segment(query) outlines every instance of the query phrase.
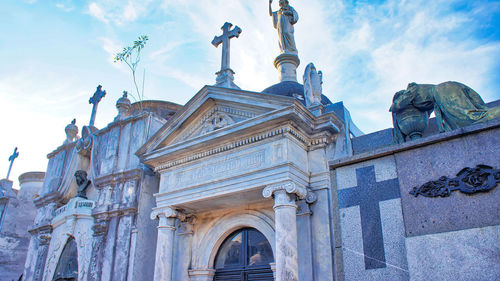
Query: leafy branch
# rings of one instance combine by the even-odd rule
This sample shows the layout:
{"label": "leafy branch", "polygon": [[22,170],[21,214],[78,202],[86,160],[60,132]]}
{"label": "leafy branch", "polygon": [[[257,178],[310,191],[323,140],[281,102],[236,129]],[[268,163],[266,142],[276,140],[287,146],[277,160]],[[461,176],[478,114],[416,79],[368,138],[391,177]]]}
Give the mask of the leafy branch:
{"label": "leafy branch", "polygon": [[122,52],[116,54],[114,58],[114,62],[124,62],[130,69],[132,73],[133,81],[136,89],[137,99],[132,93],[131,95],[134,100],[140,102],[141,109],[142,111],[142,101],[144,97],[144,90],[145,70],[144,70],[142,82],[142,88],[141,86],[142,91],[139,91],[139,88],[136,77],[136,71],[138,64],[140,61],[140,55],[141,51],[144,47],[149,38],[145,35],[137,37],[139,38],[133,42],[132,46],[125,47]]}

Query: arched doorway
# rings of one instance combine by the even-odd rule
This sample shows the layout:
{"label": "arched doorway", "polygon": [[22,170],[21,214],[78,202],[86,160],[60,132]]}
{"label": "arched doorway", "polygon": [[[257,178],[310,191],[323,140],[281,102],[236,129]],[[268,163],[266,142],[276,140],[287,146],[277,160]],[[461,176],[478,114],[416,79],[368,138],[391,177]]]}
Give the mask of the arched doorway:
{"label": "arched doorway", "polygon": [[77,249],[77,245],[74,238],[72,237],[68,239],[68,240],[62,252],[54,274],[53,281],[74,281],[78,280],[78,264]]}
{"label": "arched doorway", "polygon": [[245,228],[234,232],[226,238],[219,249],[215,261],[215,267],[216,271],[214,280],[246,281],[257,280],[263,281],[268,280],[273,280],[273,273],[269,264],[274,262],[273,252],[271,246],[263,234],[252,228]]}

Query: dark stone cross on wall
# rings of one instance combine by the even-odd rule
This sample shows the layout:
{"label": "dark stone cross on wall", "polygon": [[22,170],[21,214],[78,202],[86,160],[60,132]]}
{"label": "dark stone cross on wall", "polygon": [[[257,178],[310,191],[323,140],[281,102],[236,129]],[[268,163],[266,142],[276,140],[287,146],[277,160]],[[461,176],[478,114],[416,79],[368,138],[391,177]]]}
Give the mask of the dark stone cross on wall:
{"label": "dark stone cross on wall", "polygon": [[93,107],[91,117],[89,124],[90,127],[94,126],[96,114],[97,112],[97,107],[102,98],[106,95],[106,91],[104,90],[102,90],[102,86],[100,85],[98,85],[98,86],[95,93],[94,94],[89,100],[89,104],[93,104]]}
{"label": "dark stone cross on wall", "polygon": [[358,186],[339,190],[339,208],[345,208],[359,205],[360,211],[362,234],[365,265],[365,269],[386,268],[386,263],[379,202],[392,199],[400,198],[399,184],[397,178],[378,182],[376,182],[374,166],[367,167],[356,169],[356,175]]}
{"label": "dark stone cross on wall", "polygon": [[18,149],[16,146],[15,149],[13,153],[8,159],[10,163],[9,166],[8,172],[6,178],[8,181],[12,167],[14,161],[19,155]]}

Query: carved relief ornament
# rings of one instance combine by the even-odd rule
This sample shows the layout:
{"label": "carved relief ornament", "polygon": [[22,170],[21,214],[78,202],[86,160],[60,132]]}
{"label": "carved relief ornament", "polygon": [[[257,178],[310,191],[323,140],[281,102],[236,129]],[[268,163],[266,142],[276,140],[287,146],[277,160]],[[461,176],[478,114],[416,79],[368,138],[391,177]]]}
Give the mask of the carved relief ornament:
{"label": "carved relief ornament", "polygon": [[449,178],[445,176],[440,177],[438,180],[428,182],[419,187],[415,187],[409,192],[416,197],[419,195],[426,197],[446,197],[450,196],[451,192],[458,190],[463,193],[467,194],[471,194],[479,192],[487,192],[493,189],[500,181],[500,169],[495,169],[492,167],[485,165],[478,165],[474,168],[467,167],[458,172],[456,178]]}

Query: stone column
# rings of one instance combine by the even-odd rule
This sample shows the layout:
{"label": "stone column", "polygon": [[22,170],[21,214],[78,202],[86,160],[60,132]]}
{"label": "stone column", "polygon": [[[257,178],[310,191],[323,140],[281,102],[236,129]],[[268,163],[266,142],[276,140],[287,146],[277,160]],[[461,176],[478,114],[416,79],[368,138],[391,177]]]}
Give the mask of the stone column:
{"label": "stone column", "polygon": [[305,188],[291,181],[286,181],[279,183],[270,185],[264,188],[263,192],[263,196],[267,198],[274,196],[275,226],[276,254],[275,258],[276,268],[276,281],[299,281],[298,266],[297,233],[296,220],[296,212],[297,206],[295,202],[297,198],[304,199],[307,193]]}
{"label": "stone column", "polygon": [[104,246],[107,232],[109,225],[109,218],[106,216],[96,216],[94,226],[91,228],[93,229],[92,250],[91,259],[89,264],[88,279],[90,281],[97,281],[101,280],[102,267],[104,255]]}
{"label": "stone column", "polygon": [[173,257],[175,231],[176,229],[175,222],[178,212],[174,209],[170,207],[164,207],[162,208],[154,209],[151,215],[151,219],[159,219],[157,243],[154,277],[154,281],[173,281],[172,277]]}

